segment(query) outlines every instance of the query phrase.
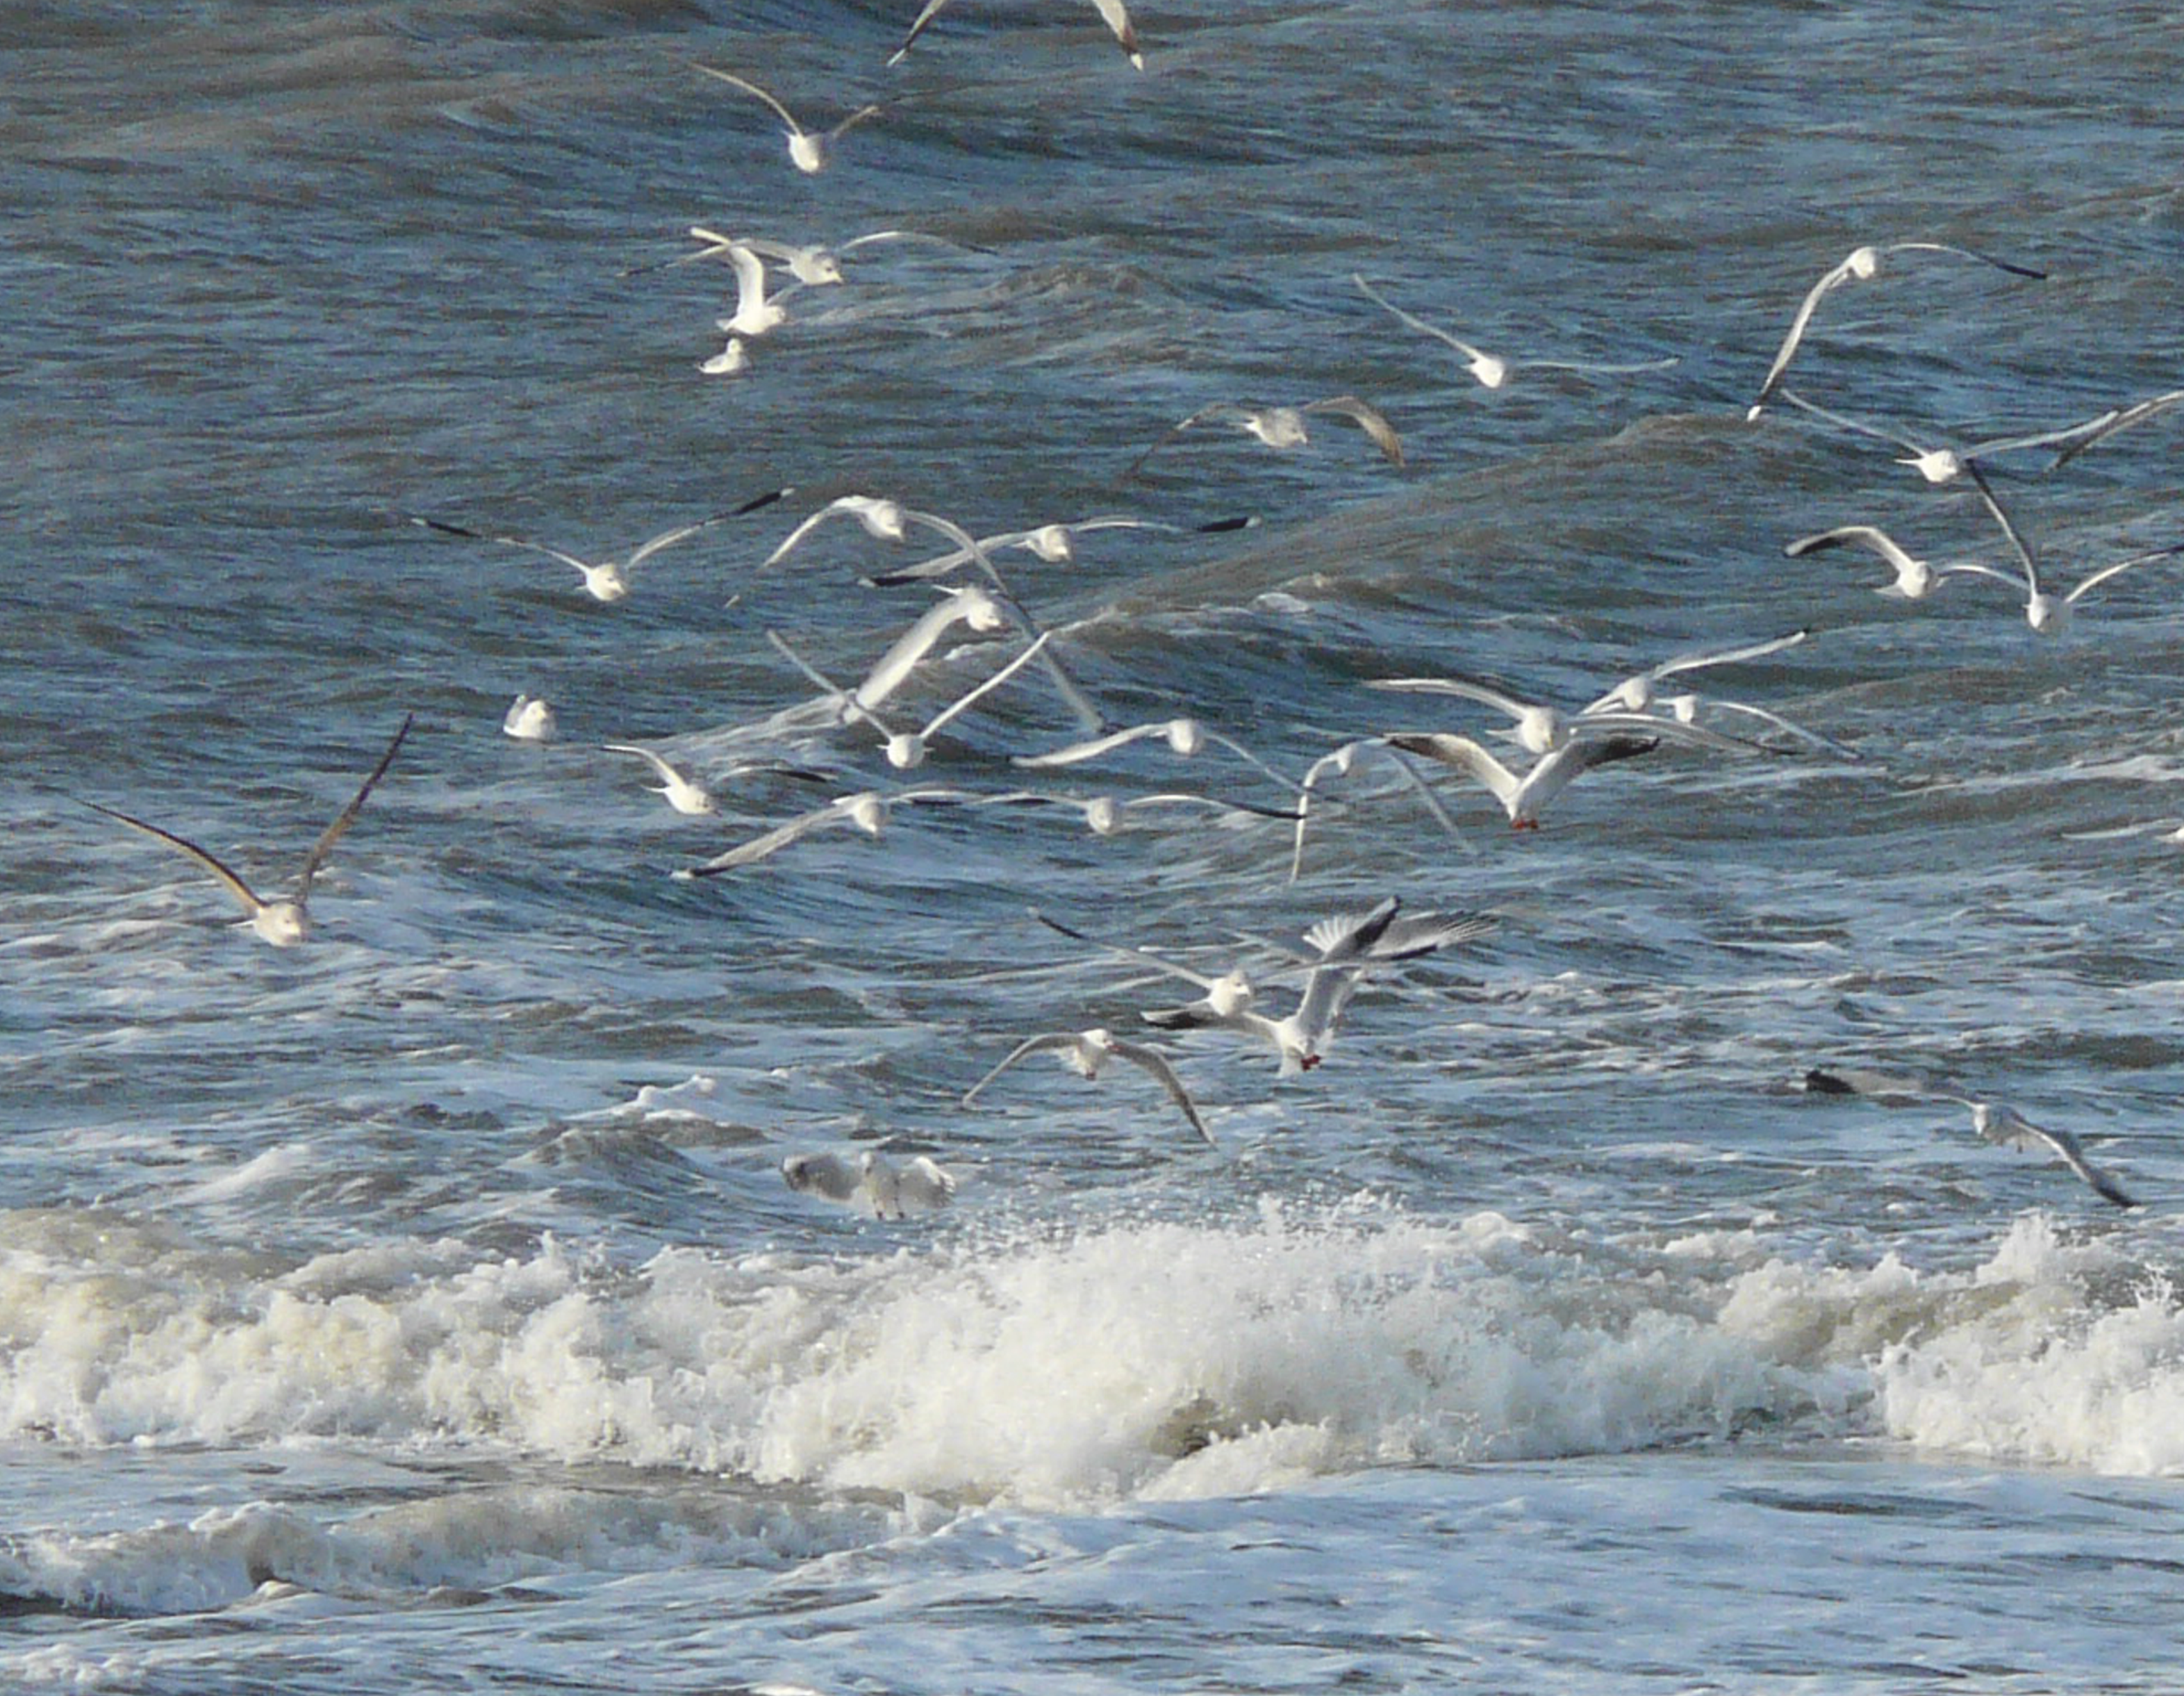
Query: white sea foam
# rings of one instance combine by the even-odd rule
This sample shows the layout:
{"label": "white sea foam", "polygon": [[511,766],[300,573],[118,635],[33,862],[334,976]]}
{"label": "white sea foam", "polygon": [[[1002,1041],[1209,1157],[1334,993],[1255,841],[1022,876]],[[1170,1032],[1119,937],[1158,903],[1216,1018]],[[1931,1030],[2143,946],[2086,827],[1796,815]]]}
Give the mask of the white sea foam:
{"label": "white sea foam", "polygon": [[[0,1269],[10,1336],[0,1391],[8,1433],[92,1444],[382,1444],[426,1454],[509,1453],[695,1470],[757,1487],[1047,1509],[1263,1491],[1383,1464],[1464,1464],[1624,1451],[1766,1429],[1825,1437],[1880,1430],[1923,1448],[2143,1472],[2184,1468],[2184,1328],[2165,1290],[2132,1291],[2105,1250],[2068,1246],[2038,1219],[2020,1222],[1981,1267],[1923,1273],[1892,1258],[1858,1269],[1769,1258],[1749,1233],[1682,1238],[1656,1252],[1557,1236],[1491,1213],[1430,1223],[1363,1201],[1311,1212],[1276,1208],[1223,1226],[1132,1222],[1008,1241],[932,1241],[878,1260],[800,1263],[672,1249],[634,1270],[589,1263],[553,1243],[528,1258],[458,1264],[444,1245],[321,1258],[288,1269],[151,1235],[93,1258],[21,1214]],[[507,1582],[565,1543],[654,1536],[574,1492],[476,1492],[331,1531],[276,1508],[10,1556],[32,1592],[171,1604],[176,1570],[229,1598],[272,1573],[326,1587]],[[191,1559],[127,1538],[184,1543]]]}

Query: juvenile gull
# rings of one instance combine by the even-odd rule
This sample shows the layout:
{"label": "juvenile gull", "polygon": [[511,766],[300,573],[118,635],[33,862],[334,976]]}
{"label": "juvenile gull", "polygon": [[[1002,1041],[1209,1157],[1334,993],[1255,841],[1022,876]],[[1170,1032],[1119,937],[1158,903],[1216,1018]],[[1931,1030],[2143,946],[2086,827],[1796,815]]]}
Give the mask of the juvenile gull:
{"label": "juvenile gull", "polygon": [[1834,289],[1850,281],[1870,279],[1876,274],[1883,254],[1901,252],[1939,252],[1973,259],[2014,275],[2040,280],[2046,273],[2001,260],[1971,248],[1930,241],[1900,241],[1859,247],[1820,276],[1803,298],[1746,417],[1757,420],[1778,388],[1821,301]]}
{"label": "juvenile gull", "polygon": [[[1134,26],[1122,0],[1089,0],[1101,20],[1105,22],[1134,68],[1142,70],[1145,64]],[[886,61],[890,67],[899,63],[938,13],[950,0],[927,0],[903,41]]]}
{"label": "juvenile gull", "polygon": [[245,910],[254,934],[273,946],[285,947],[302,943],[312,931],[307,905],[314,879],[337,843],[354,823],[370,794],[388,768],[411,728],[413,716],[406,715],[392,741],[349,802],[322,833],[303,861],[289,897],[270,901],[260,898],[240,876],[211,853],[189,840],[118,810],[87,801],[84,804],[187,855],[212,873]]}
{"label": "juvenile gull", "polygon": [[1329,414],[1346,417],[1357,423],[1393,466],[1401,469],[1407,462],[1400,438],[1386,417],[1378,409],[1354,396],[1340,394],[1299,405],[1254,408],[1234,403],[1215,403],[1190,415],[1142,452],[1123,473],[1123,481],[1131,481],[1152,455],[1201,422],[1227,419],[1273,449],[1284,450],[1309,443],[1307,416]]}
{"label": "juvenile gull", "polygon": [[1490,390],[1501,388],[1512,373],[1526,369],[1557,370],[1589,375],[1626,374],[1666,369],[1680,362],[1673,356],[1628,363],[1591,363],[1538,359],[1506,360],[1494,356],[1446,330],[1422,320],[1384,298],[1360,275],[1353,274],[1353,281],[1362,292],[1409,327],[1444,342],[1459,354],[1473,378]]}
{"label": "juvenile gull", "polygon": [[1080,1032],[1049,1034],[1026,1038],[964,1094],[962,1100],[967,1107],[1003,1072],[1029,1054],[1050,1052],[1058,1053],[1065,1064],[1089,1080],[1096,1080],[1109,1057],[1120,1057],[1145,1072],[1159,1083],[1201,1137],[1209,1145],[1218,1146],[1173,1068],[1156,1049],[1115,1037],[1104,1028],[1095,1027]]}
{"label": "juvenile gull", "polygon": [[1897,1106],[1931,1102],[1948,1102],[1970,1110],[1974,1130],[1983,1139],[2003,1147],[2052,1154],[2105,1201],[2126,1210],[2140,1205],[2114,1178],[2092,1163],[2072,1134],[2037,1125],[2006,1103],[1978,1100],[1951,1089],[1914,1079],[1869,1071],[1814,1068],[1806,1074],[1805,1089],[1814,1093],[1858,1095]]}
{"label": "juvenile gull", "polygon": [[882,112],[878,104],[867,104],[855,110],[831,130],[819,133],[806,132],[777,98],[759,86],[737,75],[702,64],[694,66],[703,74],[727,83],[763,101],[783,122],[789,155],[798,170],[813,175],[823,170],[827,162],[826,149],[855,125]]}

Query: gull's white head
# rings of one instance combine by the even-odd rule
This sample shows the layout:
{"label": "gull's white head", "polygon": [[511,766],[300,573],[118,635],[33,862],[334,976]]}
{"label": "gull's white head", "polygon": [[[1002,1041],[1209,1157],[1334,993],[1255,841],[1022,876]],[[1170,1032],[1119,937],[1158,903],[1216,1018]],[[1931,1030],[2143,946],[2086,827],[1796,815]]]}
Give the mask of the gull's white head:
{"label": "gull's white head", "polygon": [[1116,834],[1119,828],[1120,814],[1117,803],[1111,797],[1099,796],[1084,802],[1084,815],[1088,828],[1095,834],[1102,837],[1108,837]]}
{"label": "gull's white head", "polygon": [[806,174],[816,174],[823,170],[825,162],[820,137],[798,131],[788,135],[788,151],[793,163],[799,170]]}
{"label": "gull's white head", "polygon": [[1075,1043],[1063,1052],[1065,1063],[1080,1074],[1089,1079],[1096,1078],[1102,1063],[1114,1050],[1114,1040],[1106,1028],[1095,1027],[1081,1033]]}
{"label": "gull's white head", "polygon": [[999,604],[982,589],[972,583],[958,590],[961,616],[971,629],[981,633],[992,633],[1006,628],[1007,621]]}
{"label": "gull's white head", "polygon": [[1860,246],[1847,256],[1842,265],[1849,275],[1861,280],[1869,280],[1875,275],[1879,265],[1880,256],[1877,249],[1871,246]]}
{"label": "gull's white head", "polygon": [[865,792],[849,798],[843,805],[850,821],[858,828],[876,837],[880,834],[887,817],[888,807],[884,797],[874,792]]}
{"label": "gull's white head", "polygon": [[1497,389],[1505,384],[1509,368],[1505,361],[1489,354],[1479,352],[1467,362],[1468,371],[1481,385],[1490,389]]}
{"label": "gull's white head", "polygon": [[822,248],[812,248],[795,250],[788,257],[787,263],[792,275],[799,281],[809,286],[824,286],[841,284],[846,280],[837,258]]}
{"label": "gull's white head", "polygon": [[886,743],[885,756],[890,765],[898,769],[912,769],[922,764],[927,752],[925,738],[918,733],[901,732],[890,734]]}
{"label": "gull's white head", "polygon": [[835,505],[857,516],[867,533],[880,539],[895,541],[906,540],[906,518],[901,505],[891,499],[844,495]]}
{"label": "gull's white head", "polygon": [[1254,1001],[1254,990],[1240,968],[1233,969],[1215,981],[1206,990],[1205,999],[1211,1011],[1219,1017],[1228,1017],[1248,1009]]}

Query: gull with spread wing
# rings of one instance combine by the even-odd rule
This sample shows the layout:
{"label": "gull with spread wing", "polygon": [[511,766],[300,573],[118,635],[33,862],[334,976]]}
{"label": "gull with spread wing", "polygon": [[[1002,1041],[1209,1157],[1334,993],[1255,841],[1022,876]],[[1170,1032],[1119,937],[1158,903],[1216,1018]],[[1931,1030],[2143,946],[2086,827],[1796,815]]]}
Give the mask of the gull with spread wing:
{"label": "gull with spread wing", "polygon": [[2106,1202],[2124,1209],[2140,1205],[2113,1177],[2091,1163],[2074,1135],[2033,1124],[2009,1104],[1973,1098],[1956,1090],[1914,1078],[1864,1070],[1813,1068],[1805,1075],[1804,1086],[1811,1093],[1860,1095],[1895,1107],[1937,1102],[1957,1105],[1970,1111],[1974,1131],[1986,1141],[2003,1147],[2053,1155]]}
{"label": "gull with spread wing", "polygon": [[1489,390],[1502,388],[1512,373],[1524,370],[1562,371],[1583,375],[1620,375],[1666,369],[1680,362],[1673,356],[1624,363],[1593,363],[1540,359],[1506,360],[1489,354],[1444,329],[1420,319],[1385,298],[1359,275],[1353,275],[1353,282],[1364,294],[1411,328],[1445,343],[1460,356],[1471,377]]}
{"label": "gull with spread wing", "polygon": [[828,148],[852,127],[883,111],[878,104],[867,104],[855,110],[833,129],[822,132],[806,132],[776,96],[759,86],[732,73],[699,64],[693,67],[703,74],[733,86],[764,102],[783,123],[789,156],[796,169],[806,174],[816,174],[826,167]]}
{"label": "gull with spread wing", "polygon": [[1056,1052],[1066,1065],[1089,1080],[1096,1080],[1108,1059],[1118,1057],[1154,1077],[1200,1136],[1210,1146],[1218,1146],[1173,1067],[1158,1050],[1117,1038],[1104,1028],[1095,1027],[1080,1032],[1046,1034],[1025,1039],[964,1094],[962,1101],[967,1106],[999,1076],[1026,1056],[1039,1052]]}
{"label": "gull with spread wing", "polygon": [[85,805],[186,855],[209,872],[244,909],[254,934],[275,946],[292,946],[304,941],[313,929],[307,907],[313,881],[337,843],[354,823],[370,793],[388,769],[412,727],[413,717],[406,715],[391,742],[348,803],[322,833],[303,861],[288,897],[268,901],[258,895],[243,879],[215,856],[188,839],[118,810],[87,801]]}

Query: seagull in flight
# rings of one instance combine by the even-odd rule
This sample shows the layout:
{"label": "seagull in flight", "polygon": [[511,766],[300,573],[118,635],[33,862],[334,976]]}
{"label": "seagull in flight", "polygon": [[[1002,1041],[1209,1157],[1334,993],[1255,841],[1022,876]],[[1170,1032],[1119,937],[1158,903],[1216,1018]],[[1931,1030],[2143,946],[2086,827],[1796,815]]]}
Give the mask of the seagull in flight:
{"label": "seagull in flight", "polygon": [[1522,774],[1514,772],[1480,745],[1468,737],[1445,733],[1391,733],[1381,739],[1392,748],[1431,758],[1464,772],[1485,785],[1503,806],[1514,830],[1536,830],[1543,807],[1580,775],[1605,764],[1650,753],[1660,745],[1659,735],[1612,734],[1602,738],[1579,737],[1542,756]]}
{"label": "seagull in flight", "polygon": [[209,872],[244,909],[254,933],[273,946],[286,947],[303,943],[313,930],[307,905],[313,881],[336,845],[354,823],[370,794],[388,769],[410,730],[414,715],[406,715],[392,741],[349,802],[322,833],[304,860],[289,896],[270,901],[260,897],[239,874],[202,846],[178,834],[113,808],[86,801],[86,806],[187,856]]}
{"label": "seagull in flight", "polygon": [[2146,563],[2184,553],[2184,544],[2137,554],[2093,572],[2061,596],[2041,589],[2035,555],[1975,463],[1969,468],[1982,501],[2021,561],[2027,597],[2024,611],[2028,626],[2036,633],[2049,636],[2062,634],[2072,622],[2076,602],[2090,590],[2124,572]]}
{"label": "seagull in flight", "polygon": [[[661,263],[672,266],[716,257],[732,257],[732,249],[741,248],[784,265],[797,282],[813,287],[838,286],[846,281],[840,257],[871,243],[905,240],[924,242],[954,248],[962,244],[920,232],[896,229],[875,231],[830,247],[822,244],[796,245],[764,238],[732,237],[703,226],[690,226],[688,235],[705,245],[698,249]],[[642,271],[661,268],[655,265],[637,268]]]}
{"label": "seagull in flight", "polygon": [[806,132],[776,96],[755,83],[726,71],[698,64],[694,67],[703,74],[729,84],[758,98],[770,107],[783,123],[790,159],[799,170],[810,176],[823,170],[827,161],[827,150],[852,127],[883,111],[878,104],[867,104],[855,110],[831,130],[818,133]]}
{"label": "seagull in flight", "polygon": [[967,1106],[1000,1075],[1028,1055],[1041,1052],[1056,1052],[1066,1065],[1089,1080],[1096,1080],[1108,1060],[1118,1057],[1139,1068],[1158,1082],[1202,1140],[1211,1146],[1218,1146],[1172,1064],[1153,1047],[1115,1037],[1105,1028],[1095,1027],[1080,1032],[1046,1034],[1025,1039],[964,1094],[963,1103]]}
{"label": "seagull in flight", "polygon": [[1279,785],[1293,793],[1301,793],[1300,784],[1279,773],[1236,740],[1206,727],[1199,720],[1187,717],[1112,729],[1089,739],[1039,754],[1013,756],[1011,763],[1025,769],[1046,770],[1082,764],[1139,741],[1158,739],[1178,757],[1192,757],[1212,745],[1247,762]]}
{"label": "seagull in flight", "polygon": [[2010,452],[2067,444],[2106,432],[2108,416],[2060,428],[1958,446],[1927,447],[1897,428],[1855,418],[1819,405],[1785,387],[1778,390],[1781,399],[1802,410],[1848,432],[1893,444],[1905,450],[1896,462],[1914,467],[1926,482],[1938,485],[1952,482],[1980,460]]}
{"label": "seagull in flight", "polygon": [[699,865],[678,869],[671,874],[678,881],[712,877],[766,860],[816,830],[836,825],[852,826],[875,838],[881,834],[895,806],[963,802],[973,799],[967,791],[928,787],[887,793],[872,789],[838,797],[826,806],[775,828]]}
{"label": "seagull in flight", "polygon": [[[1080,533],[1119,528],[1156,530],[1174,533],[1206,533],[1245,527],[1249,521],[1223,520],[1201,526],[1186,526],[1123,515],[1103,515],[1071,522],[1050,522],[1022,530],[978,538],[978,549],[989,555],[1009,549],[1023,550],[1048,564],[1072,564],[1077,561],[1076,538]],[[872,587],[888,587],[948,576],[978,557],[972,550],[959,548],[912,566],[869,577],[865,580]]]}
{"label": "seagull in flight", "polygon": [[1121,832],[1126,815],[1144,810],[1188,806],[1232,816],[1293,819],[1298,816],[1295,812],[1186,792],[1165,792],[1140,795],[1121,800],[1105,795],[1086,796],[1039,791],[1021,790],[979,797],[978,806],[1019,806],[1045,805],[1072,807],[1082,812],[1087,829],[1097,836],[1110,839]]}
{"label": "seagull in flight", "polygon": [[509,546],[543,555],[573,568],[581,574],[584,589],[596,600],[610,604],[625,600],[631,590],[630,575],[639,564],[661,551],[719,524],[775,504],[794,491],[777,488],[757,495],[732,508],[662,532],[645,541],[623,559],[607,559],[593,563],[566,551],[524,537],[489,533],[429,516],[409,515],[410,522],[440,533]]}
{"label": "seagull in flight", "polygon": [[2015,577],[1993,566],[1975,561],[1956,561],[1937,566],[1910,553],[1883,530],[1871,525],[1852,524],[1798,538],[1784,546],[1785,555],[1796,559],[1812,552],[1845,547],[1861,547],[1879,556],[1896,573],[1892,582],[1877,589],[1875,593],[1908,600],[1926,600],[1952,577],[1980,576],[2014,585]]}
{"label": "seagull in flight", "polygon": [[932,740],[955,719],[989,694],[1006,683],[1035,657],[1050,637],[1045,632],[1002,667],[940,711],[918,732],[896,731],[858,702],[855,693],[843,689],[811,665],[776,632],[766,633],[771,644],[838,702],[844,722],[862,722],[872,727],[883,738],[888,762],[898,769],[911,769],[922,764]]}
{"label": "seagull in flight", "polygon": [[2036,1125],[2008,1103],[1980,1100],[1922,1080],[1867,1071],[1814,1068],[1807,1073],[1803,1085],[1809,1092],[1867,1096],[1895,1106],[1939,1101],[1963,1107],[1971,1113],[1974,1131],[1984,1140],[2003,1147],[2053,1155],[2106,1202],[2128,1210],[2140,1205],[2114,1179],[2090,1162],[2075,1137],[2068,1132]]}
{"label": "seagull in flight", "polygon": [[1485,389],[1501,389],[1513,372],[1526,369],[1557,370],[1587,375],[1618,375],[1665,369],[1680,362],[1673,356],[1635,362],[1601,364],[1548,360],[1505,360],[1491,354],[1446,330],[1422,320],[1385,298],[1359,275],[1353,274],[1353,282],[1362,293],[1409,327],[1445,343],[1459,355],[1471,376]]}
{"label": "seagull in flight", "polygon": [[1377,749],[1394,765],[1442,830],[1468,854],[1477,855],[1438,796],[1404,753],[1389,746],[1384,738],[1376,736],[1354,739],[1343,744],[1313,762],[1299,784],[1291,863],[1287,881],[1293,884],[1301,873],[1305,834],[1317,786],[1326,776],[1346,777],[1352,772],[1361,754]]}
{"label": "seagull in flight", "polygon": [[716,812],[715,801],[708,791],[654,751],[637,745],[602,745],[603,751],[620,752],[637,756],[647,762],[662,781],[660,785],[650,791],[660,795],[676,812],[687,816],[706,816]]}
{"label": "seagull in flight", "polygon": [[1217,420],[1229,421],[1270,448],[1281,451],[1309,443],[1307,417],[1331,414],[1348,418],[1358,425],[1391,465],[1401,470],[1407,462],[1399,435],[1382,412],[1356,396],[1340,395],[1296,405],[1254,408],[1234,403],[1215,403],[1190,415],[1140,454],[1123,474],[1123,481],[1133,480],[1152,455],[1201,422]]}
{"label": "seagull in flight", "polygon": [[[1142,72],[1145,62],[1131,20],[1122,0],[1090,0],[1093,6],[1113,35],[1134,67]],[[927,0],[903,41],[885,62],[892,67],[905,56],[922,32],[950,0]]]}
{"label": "seagull in flight", "polygon": [[1747,420],[1757,420],[1779,387],[1822,300],[1835,289],[1851,281],[1869,280],[1880,271],[1882,255],[1903,252],[1938,252],[1969,259],[2016,276],[2042,281],[2046,273],[1997,259],[1971,248],[1931,241],[1897,241],[1881,244],[1860,246],[1821,276],[1804,297],[1747,414]]}

